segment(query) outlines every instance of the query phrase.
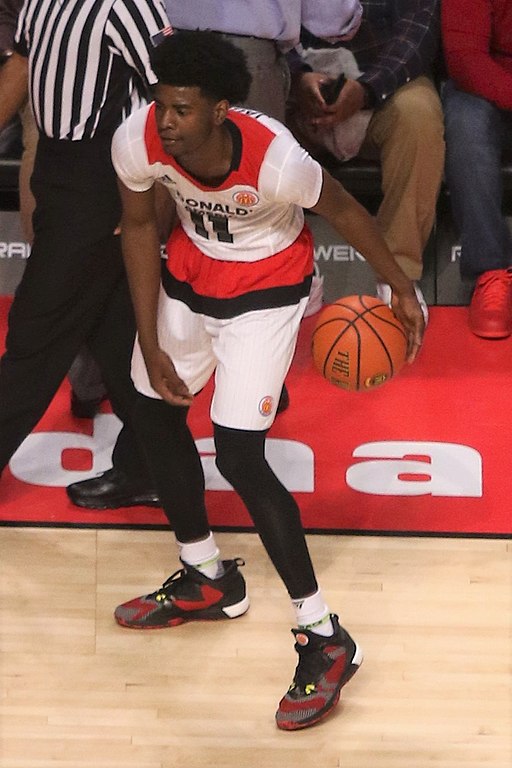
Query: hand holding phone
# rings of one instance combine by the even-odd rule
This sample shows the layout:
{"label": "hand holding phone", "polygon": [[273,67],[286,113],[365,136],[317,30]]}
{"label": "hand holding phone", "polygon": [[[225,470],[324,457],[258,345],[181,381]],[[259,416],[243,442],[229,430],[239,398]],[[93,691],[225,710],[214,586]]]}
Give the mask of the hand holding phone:
{"label": "hand holding phone", "polygon": [[320,87],[320,91],[326,104],[330,105],[335,103],[346,81],[345,75],[341,73],[338,78],[323,83]]}

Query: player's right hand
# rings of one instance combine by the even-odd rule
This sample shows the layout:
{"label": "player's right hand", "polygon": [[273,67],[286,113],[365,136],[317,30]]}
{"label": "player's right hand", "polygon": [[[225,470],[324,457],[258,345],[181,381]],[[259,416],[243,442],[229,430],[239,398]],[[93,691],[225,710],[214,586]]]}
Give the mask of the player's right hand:
{"label": "player's right hand", "polygon": [[407,352],[407,362],[412,363],[416,357],[421,347],[425,330],[425,322],[422,310],[414,291],[414,290],[403,293],[397,293],[393,292],[392,297],[391,308],[406,330],[408,343]]}
{"label": "player's right hand", "polygon": [[177,374],[174,366],[168,355],[163,350],[159,349],[150,358],[145,360],[150,382],[153,389],[161,396],[163,400],[174,406],[190,406],[193,400],[193,396],[186,385]]}

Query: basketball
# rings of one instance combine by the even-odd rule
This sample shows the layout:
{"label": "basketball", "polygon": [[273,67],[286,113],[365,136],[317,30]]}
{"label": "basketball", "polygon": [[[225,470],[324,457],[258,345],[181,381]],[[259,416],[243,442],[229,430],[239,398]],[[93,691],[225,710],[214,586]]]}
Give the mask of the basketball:
{"label": "basketball", "polygon": [[403,326],[389,307],[377,298],[364,295],[354,295],[341,298],[325,307],[320,313],[313,332],[312,343],[312,354],[315,367],[325,379],[343,389],[353,391],[367,391],[383,384],[398,373],[406,361],[407,347],[407,336]]}

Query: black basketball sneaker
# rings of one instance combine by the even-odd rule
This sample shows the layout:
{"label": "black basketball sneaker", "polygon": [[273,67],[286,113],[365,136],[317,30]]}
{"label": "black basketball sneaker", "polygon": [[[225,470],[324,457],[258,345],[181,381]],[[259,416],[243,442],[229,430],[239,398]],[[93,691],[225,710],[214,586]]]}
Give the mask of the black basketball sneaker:
{"label": "black basketball sneaker", "polygon": [[160,589],[148,595],[136,598],[117,607],[114,614],[116,621],[124,627],[143,629],[152,629],[176,626],[188,621],[225,619],[238,617],[246,612],[249,606],[245,582],[239,570],[245,563],[241,558],[223,561],[224,571],[223,575],[215,579],[208,578],[198,570],[188,565],[172,574]]}
{"label": "black basketball sneaker", "polygon": [[328,638],[305,629],[292,629],[296,640],[295,649],[299,655],[299,660],[291,686],[280,702],[276,715],[277,726],[284,730],[296,730],[311,726],[329,714],[339,701],[341,689],[350,679],[358,669],[363,659],[361,650],[346,631],[340,626],[336,615],[330,614],[334,629],[334,634]]}

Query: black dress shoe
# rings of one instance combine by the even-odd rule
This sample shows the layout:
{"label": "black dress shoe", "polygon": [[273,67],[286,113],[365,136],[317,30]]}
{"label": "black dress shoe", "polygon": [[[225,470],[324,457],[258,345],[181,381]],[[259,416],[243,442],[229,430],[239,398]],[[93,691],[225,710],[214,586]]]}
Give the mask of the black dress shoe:
{"label": "black dress shoe", "polygon": [[161,505],[158,495],[156,491],[142,486],[135,481],[130,480],[125,473],[118,469],[113,468],[94,478],[77,482],[68,486],[66,491],[69,498],[76,506],[99,510],[116,509],[121,507],[142,506],[160,507]]}
{"label": "black dress shoe", "polygon": [[281,413],[286,410],[289,406],[290,401],[289,394],[287,388],[285,384],[283,385],[281,393],[276,412],[277,414]]}

